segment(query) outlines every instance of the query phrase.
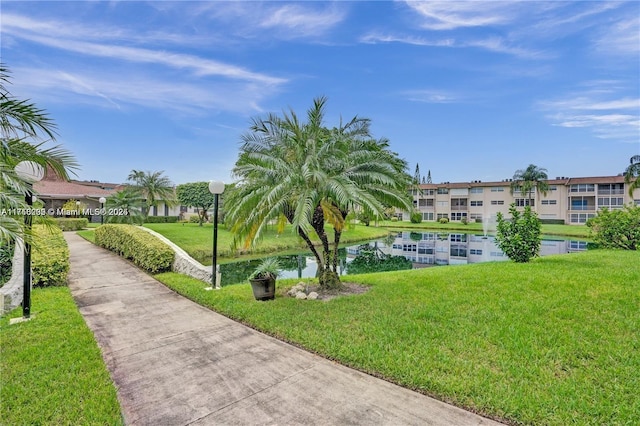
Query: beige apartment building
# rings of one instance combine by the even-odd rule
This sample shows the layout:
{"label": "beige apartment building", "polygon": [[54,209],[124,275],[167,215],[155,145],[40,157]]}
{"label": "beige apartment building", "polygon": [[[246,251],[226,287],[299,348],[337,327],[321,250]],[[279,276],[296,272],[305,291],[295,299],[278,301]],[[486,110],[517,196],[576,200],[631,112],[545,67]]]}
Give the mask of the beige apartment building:
{"label": "beige apartment building", "polygon": [[[628,186],[625,182],[624,175],[597,177],[559,177],[547,181],[549,189],[545,195],[533,190],[531,197],[532,208],[541,220],[569,224],[584,224],[590,218],[595,216],[599,210],[605,207],[611,209],[622,208],[625,204],[632,203],[640,206],[640,189],[636,189],[631,197],[628,192]],[[511,180],[507,179],[500,182],[486,182],[476,181],[461,183],[419,184],[420,190],[415,189],[411,191],[414,198],[414,206],[425,221],[436,221],[444,217],[452,221],[461,221],[465,219],[471,222],[488,220],[500,212],[507,217],[510,204],[515,203],[517,207],[524,208],[529,202],[528,193],[511,192]],[[401,215],[401,220],[409,220],[409,213],[404,211]]]}

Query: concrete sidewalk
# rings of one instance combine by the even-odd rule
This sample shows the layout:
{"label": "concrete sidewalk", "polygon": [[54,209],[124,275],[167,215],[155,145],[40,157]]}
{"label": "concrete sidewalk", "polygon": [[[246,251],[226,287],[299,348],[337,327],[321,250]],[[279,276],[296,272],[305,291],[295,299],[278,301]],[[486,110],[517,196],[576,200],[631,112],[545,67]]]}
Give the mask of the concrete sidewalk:
{"label": "concrete sidewalk", "polygon": [[73,233],[65,232],[71,253],[70,288],[83,316],[95,335],[118,391],[118,396],[126,423],[132,425],[404,425],[492,425],[497,423],[417,393],[334,363],[258,332],[202,307],[178,295],[119,257],[90,243]]}

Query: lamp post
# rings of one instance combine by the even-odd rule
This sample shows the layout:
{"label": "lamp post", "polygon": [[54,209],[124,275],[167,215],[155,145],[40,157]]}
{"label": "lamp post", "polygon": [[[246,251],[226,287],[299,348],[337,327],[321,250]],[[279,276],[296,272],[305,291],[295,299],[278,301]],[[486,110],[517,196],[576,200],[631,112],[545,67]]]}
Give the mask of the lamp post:
{"label": "lamp post", "polygon": [[225,188],[225,184],[220,181],[211,181],[209,184],[209,190],[214,196],[214,209],[213,232],[213,246],[212,269],[212,289],[221,289],[220,284],[217,280],[217,244],[218,222],[218,213],[219,195],[223,193]]}
{"label": "lamp post", "polygon": [[104,197],[100,197],[99,200],[101,208],[100,210],[101,220],[101,224],[104,224],[104,203],[106,202],[106,198]]}
{"label": "lamp post", "polygon": [[[25,195],[25,200],[28,209],[31,209],[33,202],[33,183],[40,181],[44,176],[44,168],[35,162],[27,161],[22,161],[16,165],[15,170],[16,174],[27,184],[27,191]],[[23,319],[30,319],[32,275],[31,277],[31,245],[26,237],[22,239],[24,244],[23,281]],[[32,215],[28,211],[24,218],[25,232],[30,231],[32,224]]]}

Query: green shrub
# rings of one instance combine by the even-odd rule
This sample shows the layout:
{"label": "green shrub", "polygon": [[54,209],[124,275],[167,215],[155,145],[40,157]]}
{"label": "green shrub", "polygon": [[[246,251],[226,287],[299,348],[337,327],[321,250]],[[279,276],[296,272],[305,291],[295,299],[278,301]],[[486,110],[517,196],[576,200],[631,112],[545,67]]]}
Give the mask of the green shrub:
{"label": "green shrub", "polygon": [[151,273],[156,273],[170,270],[174,259],[174,252],[169,246],[151,234],[132,225],[120,224],[106,224],[95,229],[95,240],[97,245],[108,249],[131,261],[141,268]]}
{"label": "green shrub", "polygon": [[54,218],[55,224],[63,231],[75,231],[83,229],[87,227],[89,222],[87,218]]}
{"label": "green shrub", "polygon": [[188,222],[191,223],[200,223],[200,216],[198,215],[193,215],[189,217]]}
{"label": "green shrub", "polygon": [[412,212],[410,216],[410,222],[413,223],[417,224],[422,222],[422,214],[418,212]]}
{"label": "green shrub", "polygon": [[148,216],[145,221],[145,223],[177,223],[179,218],[179,216]]}
{"label": "green shrub", "polygon": [[69,269],[69,250],[61,229],[53,226],[33,225],[34,241],[32,248],[32,267],[33,273],[32,278],[34,287],[63,286],[67,284],[67,277]]}
{"label": "green shrub", "polygon": [[630,204],[621,209],[613,210],[603,209],[599,211],[597,216],[588,220],[587,225],[590,229],[595,243],[600,247],[605,248],[613,248],[629,250],[638,250],[640,247],[640,206],[634,206]]}
{"label": "green shrub", "polygon": [[554,225],[563,225],[565,224],[565,220],[563,219],[539,219],[541,223],[541,224]]}
{"label": "green shrub", "polygon": [[15,244],[11,241],[10,240],[8,244],[4,242],[0,247],[0,287],[10,279],[12,271],[12,264],[14,252]]}
{"label": "green shrub", "polygon": [[533,212],[529,206],[525,207],[523,214],[516,209],[515,203],[511,203],[509,210],[511,216],[511,220],[506,220],[501,213],[497,213],[497,218],[496,241],[501,250],[512,260],[519,263],[525,263],[538,254],[541,244],[541,224],[535,212]]}
{"label": "green shrub", "polygon": [[439,219],[438,218],[438,222],[442,224],[444,224],[449,223],[449,219],[447,217],[443,217]]}
{"label": "green shrub", "polygon": [[463,225],[467,225],[468,223],[468,219],[465,217],[464,216],[461,220],[461,222]]}
{"label": "green shrub", "polygon": [[391,216],[391,221],[393,222],[397,222],[398,220],[399,219],[395,216],[393,216],[392,218]]}

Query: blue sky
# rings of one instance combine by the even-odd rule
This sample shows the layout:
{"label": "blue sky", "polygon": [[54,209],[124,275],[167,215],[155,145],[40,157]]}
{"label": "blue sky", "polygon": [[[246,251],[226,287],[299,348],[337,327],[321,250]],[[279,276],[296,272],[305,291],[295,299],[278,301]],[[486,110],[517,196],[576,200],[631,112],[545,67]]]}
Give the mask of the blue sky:
{"label": "blue sky", "polygon": [[418,2],[65,2],[1,1],[1,57],[12,73],[11,92],[47,110],[58,125],[59,142],[74,153],[82,167],[78,178],[123,183],[131,170],[162,170],[176,184],[210,179],[231,181],[230,172],[237,158],[240,136],[247,131],[251,118],[291,109],[303,115],[315,96],[328,96],[327,126],[356,115],[371,118],[374,136],[389,138],[392,149],[408,162],[411,175],[418,162],[423,176],[430,170],[434,183],[504,179],[531,163],[547,169],[549,176],[601,176],[622,173],[632,155],[640,154],[640,2],[571,1],[551,2],[520,1]]}

